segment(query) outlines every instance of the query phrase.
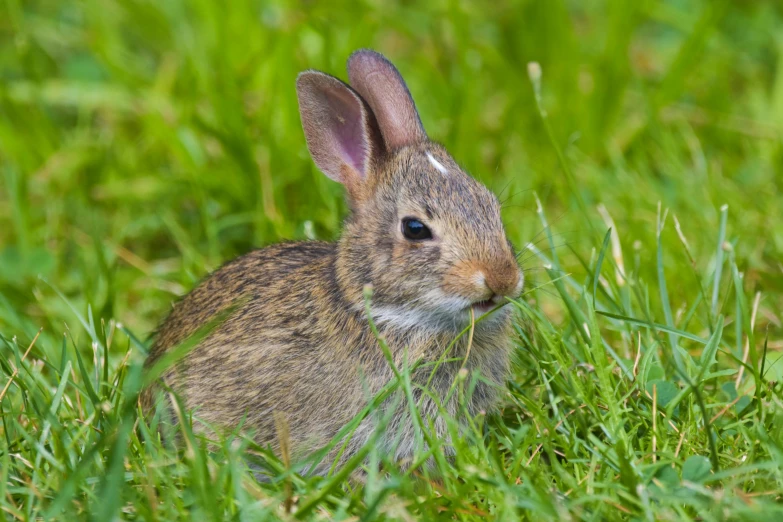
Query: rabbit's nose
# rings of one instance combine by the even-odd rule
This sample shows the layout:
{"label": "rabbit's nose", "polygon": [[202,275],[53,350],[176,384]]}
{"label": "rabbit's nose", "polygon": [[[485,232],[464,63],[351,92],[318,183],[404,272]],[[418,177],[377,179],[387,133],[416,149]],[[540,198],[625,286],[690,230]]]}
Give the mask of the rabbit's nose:
{"label": "rabbit's nose", "polygon": [[485,284],[495,296],[504,297],[517,297],[522,290],[523,276],[516,264],[504,264],[496,267],[492,270],[488,270],[485,279]]}

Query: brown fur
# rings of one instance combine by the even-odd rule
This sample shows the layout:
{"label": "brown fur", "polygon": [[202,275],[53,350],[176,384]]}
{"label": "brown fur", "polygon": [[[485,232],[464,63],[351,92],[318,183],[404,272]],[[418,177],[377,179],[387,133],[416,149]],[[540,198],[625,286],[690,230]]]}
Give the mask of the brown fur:
{"label": "brown fur", "polygon": [[[338,243],[311,242],[285,243],[254,251],[223,266],[177,304],[159,330],[150,357],[150,363],[192,334],[222,310],[240,302],[239,306],[164,378],[195,412],[200,431],[208,424],[227,431],[242,422],[260,444],[278,447],[274,418],[284,418],[289,426],[291,449],[297,457],[328,442],[394,375],[369,327],[363,295],[365,285],[373,285],[372,314],[398,366],[415,360],[436,361],[468,321],[471,303],[504,296],[517,297],[522,287],[521,275],[500,218],[498,201],[486,188],[465,174],[442,147],[427,140],[408,92],[392,65],[375,53],[360,50],[349,62],[352,83],[360,76],[362,96],[335,78],[316,72],[303,73],[298,82],[302,119],[311,153],[321,170],[347,186],[352,209]],[[492,408],[508,373],[511,325],[509,305],[476,327],[465,369],[479,372],[489,383],[480,383],[467,406],[472,415]],[[400,435],[395,457],[408,459],[414,450],[415,425],[403,403],[394,415],[380,446],[392,452],[392,441]],[[442,401],[464,363],[459,361],[441,364],[429,387]],[[403,237],[399,220],[412,216],[423,220],[434,234],[431,241],[412,242]],[[438,403],[416,390],[422,414],[432,419],[440,435],[445,437],[445,425],[438,415]],[[354,454],[373,432],[369,418],[355,432],[344,457]],[[448,356],[463,358],[469,349],[464,335]],[[414,384],[422,387],[430,376],[431,366],[414,374]],[[381,87],[374,87],[373,75],[385,70]],[[395,122],[395,108],[402,104],[405,117]],[[458,414],[455,400],[443,406],[453,415]],[[152,408],[152,391],[145,399],[146,408]],[[430,157],[448,171],[444,174]]]}

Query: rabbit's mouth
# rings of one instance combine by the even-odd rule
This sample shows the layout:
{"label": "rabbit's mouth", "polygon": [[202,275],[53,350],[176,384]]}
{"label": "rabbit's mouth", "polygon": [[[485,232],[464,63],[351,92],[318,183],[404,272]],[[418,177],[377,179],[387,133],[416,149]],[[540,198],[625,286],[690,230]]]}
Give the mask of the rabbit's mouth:
{"label": "rabbit's mouth", "polygon": [[471,304],[475,316],[477,317],[486,313],[501,305],[505,304],[505,299],[501,296],[495,295],[488,299],[484,300],[476,301]]}

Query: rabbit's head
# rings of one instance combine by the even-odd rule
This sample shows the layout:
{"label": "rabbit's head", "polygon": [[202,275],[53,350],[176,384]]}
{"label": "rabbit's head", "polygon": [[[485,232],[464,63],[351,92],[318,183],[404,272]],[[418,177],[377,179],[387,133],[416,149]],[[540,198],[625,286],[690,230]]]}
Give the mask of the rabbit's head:
{"label": "rabbit's head", "polygon": [[[347,62],[350,86],[329,75],[316,71],[302,72],[296,81],[301,117],[309,150],[320,171],[345,186],[352,212],[346,221],[338,249],[336,278],[348,301],[363,307],[362,288],[369,283],[373,286],[372,309],[375,320],[407,328],[451,330],[465,327],[472,308],[476,317],[520,294],[524,280],[502,224],[498,199],[485,187],[464,172],[441,146],[428,140],[410,93],[396,68],[380,54],[366,49],[354,53]],[[507,314],[508,305],[486,320],[484,329]]]}

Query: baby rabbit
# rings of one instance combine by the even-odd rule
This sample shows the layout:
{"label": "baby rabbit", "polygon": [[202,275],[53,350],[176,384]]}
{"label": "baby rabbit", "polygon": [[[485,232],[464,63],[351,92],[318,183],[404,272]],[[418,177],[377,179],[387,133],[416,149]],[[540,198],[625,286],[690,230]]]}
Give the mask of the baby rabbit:
{"label": "baby rabbit", "polygon": [[[347,66],[350,84],[313,69],[299,74],[296,87],[307,146],[316,165],[328,177],[344,185],[351,210],[338,243],[314,241],[282,243],[251,252],[221,267],[178,303],[158,331],[148,365],[224,311],[228,314],[164,379],[194,413],[200,432],[210,427],[229,431],[240,425],[260,444],[279,450],[277,424],[281,418],[288,424],[288,446],[295,457],[326,445],[395,376],[366,317],[364,287],[372,285],[370,313],[398,368],[418,360],[434,363],[471,319],[499,306],[503,307],[477,324],[471,336],[463,335],[431,376],[435,364],[422,365],[413,373],[414,395],[425,423],[432,421],[441,440],[449,440],[438,408],[457,415],[457,399],[445,399],[461,367],[482,375],[466,407],[472,415],[492,408],[508,374],[511,345],[511,306],[502,306],[520,295],[524,280],[501,221],[499,201],[488,189],[465,173],[442,147],[428,139],[407,86],[394,66],[383,56],[367,49],[351,54]],[[421,437],[406,402],[388,400],[383,408],[391,418],[376,446],[399,461],[410,459]],[[373,433],[372,415],[367,417],[354,432],[341,458],[346,459],[355,454]],[[323,474],[332,463],[325,462],[310,471]],[[152,409],[153,401],[148,394],[145,408]]]}

